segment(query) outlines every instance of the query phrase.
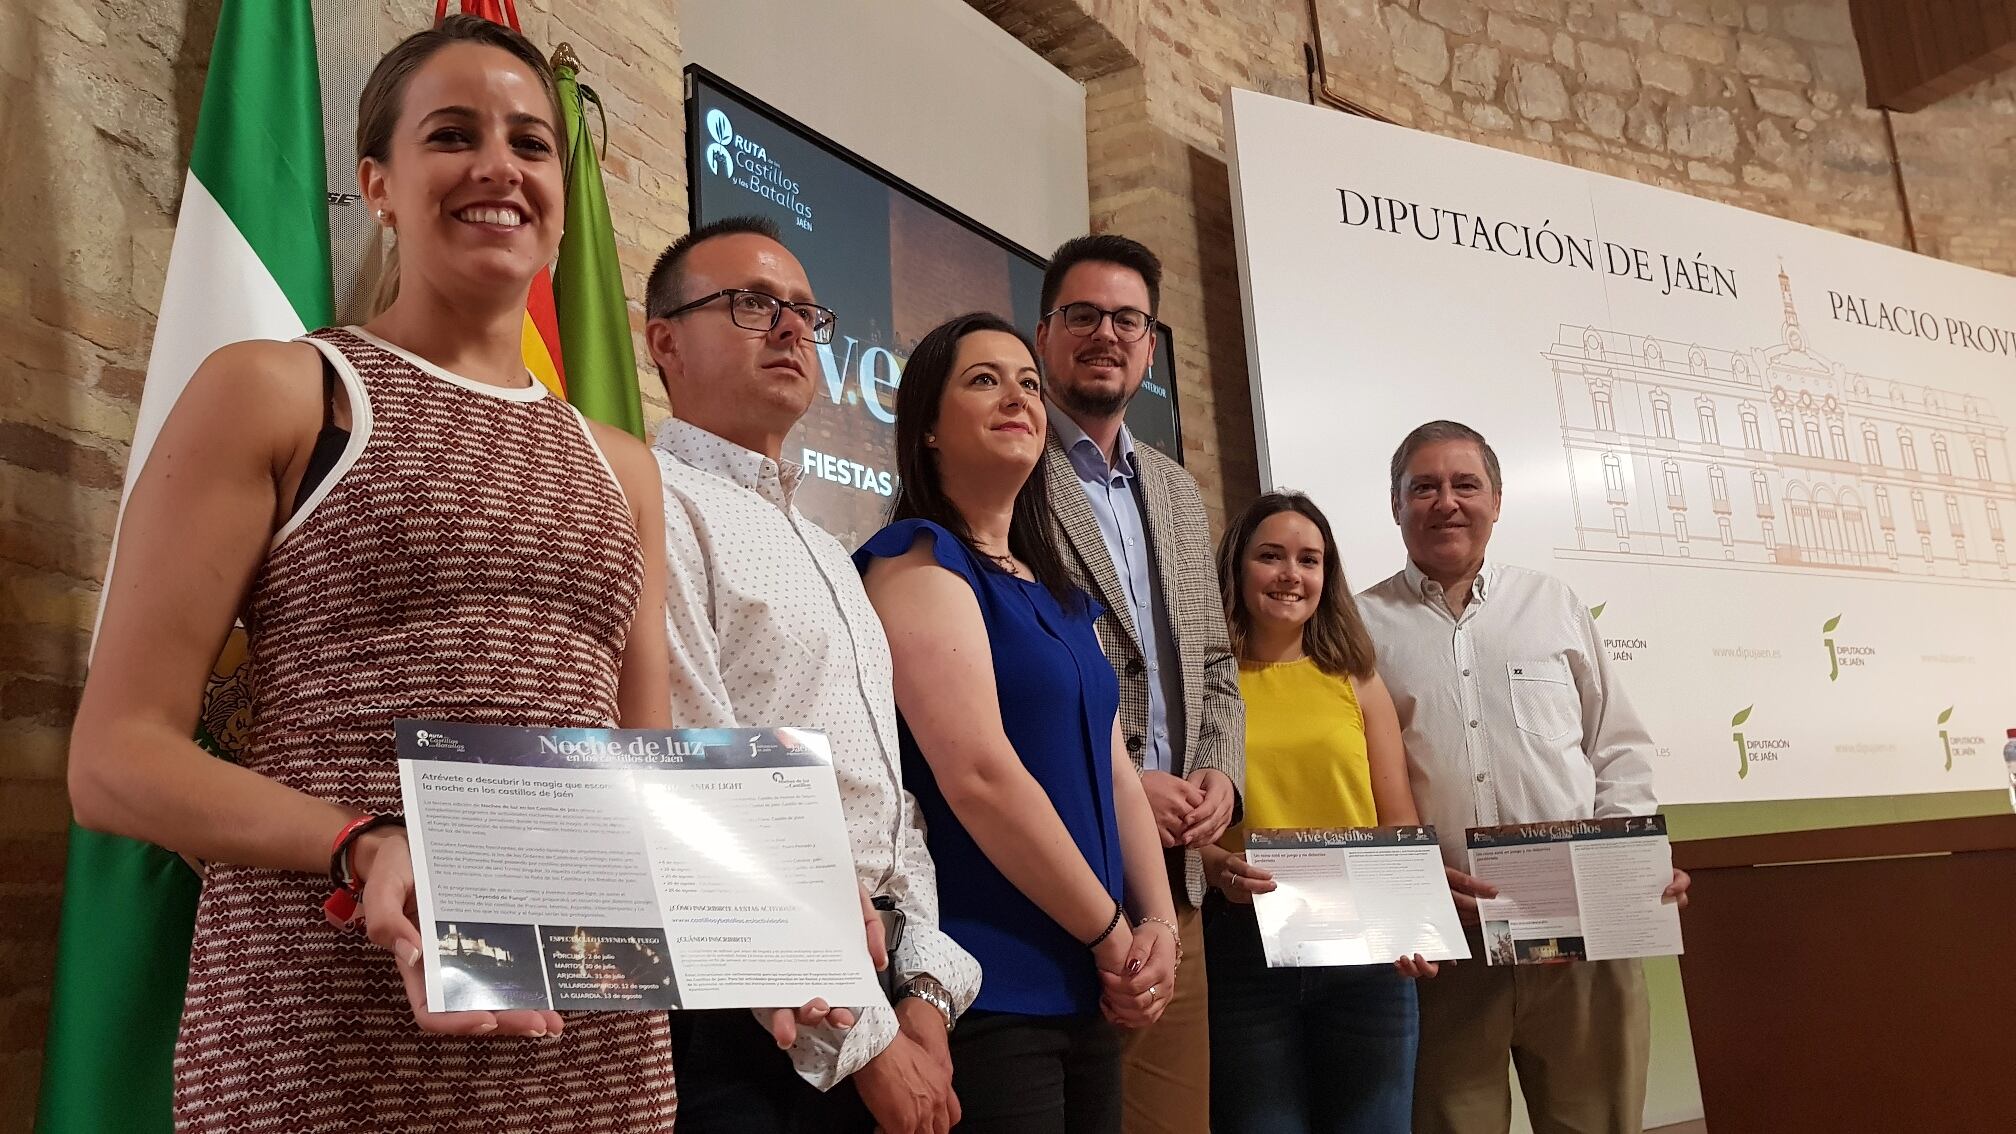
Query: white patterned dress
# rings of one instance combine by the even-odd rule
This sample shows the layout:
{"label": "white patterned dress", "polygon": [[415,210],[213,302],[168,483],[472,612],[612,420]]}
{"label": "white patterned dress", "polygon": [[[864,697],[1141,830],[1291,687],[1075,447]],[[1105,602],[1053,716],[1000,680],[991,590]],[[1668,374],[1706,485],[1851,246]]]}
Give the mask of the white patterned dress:
{"label": "white patterned dress", "polygon": [[[340,462],[282,531],[256,577],[246,611],[252,720],[246,766],[308,794],[374,814],[402,809],[391,722],[401,716],[527,726],[607,727],[616,719],[619,662],[642,585],[642,551],[620,488],[578,413],[537,386],[509,391],[460,378],[354,329],[311,335],[343,377],[353,411],[352,439]],[[390,954],[324,921],[327,877],[220,864],[208,870],[199,906],[175,1070],[175,1127],[187,1132],[670,1131],[677,1101],[663,1013],[574,1016],[557,1038],[456,1038],[419,1032]]]}

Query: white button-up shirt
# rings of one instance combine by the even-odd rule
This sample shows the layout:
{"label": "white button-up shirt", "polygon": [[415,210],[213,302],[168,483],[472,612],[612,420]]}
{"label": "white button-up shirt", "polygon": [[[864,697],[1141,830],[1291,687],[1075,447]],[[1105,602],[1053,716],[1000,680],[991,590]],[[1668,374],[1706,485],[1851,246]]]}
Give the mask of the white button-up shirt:
{"label": "white button-up shirt", "polygon": [[[803,472],[674,418],[659,428],[654,448],[664,492],[669,561],[667,618],[673,663],[671,709],[677,727],[803,727],[821,730],[829,740],[857,875],[871,895],[892,897],[907,916],[906,935],[891,961],[901,981],[926,973],[944,985],[961,1012],[971,1003],[981,983],[978,963],[939,929],[935,874],[914,800],[902,786],[889,651],[883,628],[840,541],[802,515],[792,501]],[[857,1023],[844,1034],[829,1026],[801,1030],[791,1058],[802,1077],[823,1091],[851,1074],[884,1050],[899,1028],[892,1008],[882,1004],[857,1007]]]}
{"label": "white button-up shirt", "polygon": [[1550,576],[1513,566],[1484,565],[1461,617],[1451,614],[1442,588],[1412,565],[1359,595],[1358,604],[1377,652],[1377,668],[1393,697],[1403,731],[1412,790],[1424,822],[1435,824],[1446,863],[1467,868],[1464,831],[1469,827],[1653,813],[1650,735],[1628,703],[1586,609],[1569,587]]}

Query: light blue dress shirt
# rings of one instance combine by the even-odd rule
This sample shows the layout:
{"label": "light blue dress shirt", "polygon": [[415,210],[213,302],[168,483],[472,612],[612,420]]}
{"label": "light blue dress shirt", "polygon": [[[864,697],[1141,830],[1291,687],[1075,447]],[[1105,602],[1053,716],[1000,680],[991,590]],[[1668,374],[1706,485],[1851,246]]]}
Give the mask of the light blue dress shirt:
{"label": "light blue dress shirt", "polygon": [[1136,629],[1146,674],[1149,699],[1147,731],[1141,754],[1143,769],[1181,774],[1172,753],[1171,731],[1182,729],[1182,695],[1177,651],[1156,576],[1139,497],[1137,468],[1131,434],[1123,424],[1117,439],[1118,460],[1110,465],[1095,441],[1065,414],[1051,408],[1047,418],[1069,458],[1094,512]]}

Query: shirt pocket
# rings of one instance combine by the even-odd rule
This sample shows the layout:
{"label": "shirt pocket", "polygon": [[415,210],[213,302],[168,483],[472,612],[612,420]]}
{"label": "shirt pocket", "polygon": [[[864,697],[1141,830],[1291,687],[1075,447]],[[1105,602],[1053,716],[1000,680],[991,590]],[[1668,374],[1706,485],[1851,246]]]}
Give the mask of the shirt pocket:
{"label": "shirt pocket", "polygon": [[1566,663],[1558,658],[1538,661],[1507,663],[1510,697],[1515,723],[1522,732],[1547,740],[1557,740],[1576,730],[1580,725],[1581,703]]}

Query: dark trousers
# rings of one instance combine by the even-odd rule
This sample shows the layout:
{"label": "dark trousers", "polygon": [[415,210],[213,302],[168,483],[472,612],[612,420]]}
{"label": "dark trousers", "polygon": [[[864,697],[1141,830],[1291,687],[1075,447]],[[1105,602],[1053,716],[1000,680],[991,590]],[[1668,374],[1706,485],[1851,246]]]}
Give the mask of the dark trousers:
{"label": "dark trousers", "polygon": [[1419,1027],[1415,984],[1389,966],[1268,968],[1251,906],[1226,902],[1214,895],[1207,902],[1205,925],[1211,994],[1211,1112],[1213,1134],[1409,1134]]}
{"label": "dark trousers", "polygon": [[851,1082],[844,1081],[822,1094],[798,1075],[790,1059],[748,1010],[676,1011],[669,1014],[678,1092],[677,1131],[688,1134],[872,1134],[876,1123]]}
{"label": "dark trousers", "polygon": [[1122,1110],[1121,1040],[1118,1031],[1097,1013],[1061,1017],[1031,1016],[973,1010],[962,1016],[950,1039],[955,1089],[963,1115],[957,1134],[1119,1134]]}

